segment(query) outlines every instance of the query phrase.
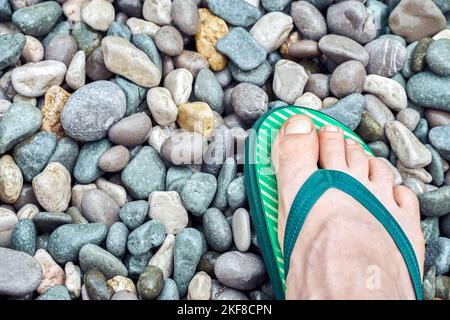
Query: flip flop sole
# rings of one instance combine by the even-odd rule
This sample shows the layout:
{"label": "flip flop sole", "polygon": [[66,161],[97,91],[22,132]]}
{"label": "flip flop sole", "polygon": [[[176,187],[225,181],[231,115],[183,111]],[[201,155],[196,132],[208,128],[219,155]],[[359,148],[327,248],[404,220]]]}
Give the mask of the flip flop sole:
{"label": "flip flop sole", "polygon": [[372,152],[362,139],[340,122],[318,111],[302,107],[288,106],[271,110],[261,117],[253,126],[245,145],[245,164],[244,168],[246,188],[250,206],[250,212],[257,234],[259,243],[276,298],[284,300],[286,287],[283,255],[278,240],[278,196],[275,172],[271,162],[271,150],[272,142],[281,127],[286,120],[295,115],[302,114],[311,118],[317,130],[324,126],[333,125],[340,127],[344,132],[345,139],[352,139],[361,144],[367,154],[373,156]]}

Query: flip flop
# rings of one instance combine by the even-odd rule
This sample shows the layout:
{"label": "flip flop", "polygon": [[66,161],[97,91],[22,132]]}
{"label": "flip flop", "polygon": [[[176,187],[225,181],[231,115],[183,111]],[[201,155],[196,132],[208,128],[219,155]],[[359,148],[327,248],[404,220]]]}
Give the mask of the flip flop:
{"label": "flip flop", "polygon": [[374,216],[379,220],[389,233],[400,251],[408,268],[418,301],[422,299],[422,284],[419,266],[412,246],[400,226],[388,211],[365,186],[349,175],[343,172],[331,170],[319,170],[312,174],[297,193],[289,213],[285,231],[284,244],[284,251],[281,250],[278,240],[278,198],[276,177],[271,162],[271,148],[272,142],[283,123],[292,116],[302,114],[311,118],[317,129],[327,125],[334,125],[340,127],[344,132],[345,139],[352,139],[361,144],[368,155],[374,155],[364,141],[340,122],[318,111],[301,107],[288,106],[270,110],[255,123],[246,141],[245,150],[245,183],[250,206],[251,216],[257,233],[259,245],[261,249],[269,276],[277,299],[285,299],[286,282],[291,254],[303,224],[312,207],[316,203],[326,190],[333,188],[343,191],[360,203]]}

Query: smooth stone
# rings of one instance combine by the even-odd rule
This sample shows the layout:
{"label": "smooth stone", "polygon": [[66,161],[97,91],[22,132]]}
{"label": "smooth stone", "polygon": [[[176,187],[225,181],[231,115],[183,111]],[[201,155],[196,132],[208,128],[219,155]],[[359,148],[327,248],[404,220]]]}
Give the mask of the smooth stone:
{"label": "smooth stone", "polygon": [[45,60],[54,60],[62,62],[68,67],[73,58],[77,51],[77,44],[75,40],[69,35],[57,35],[50,41],[46,47],[45,52]]}
{"label": "smooth stone", "polygon": [[206,140],[202,135],[196,132],[180,131],[175,132],[164,141],[161,147],[161,153],[165,160],[174,165],[201,164],[204,150],[206,150]]}
{"label": "smooth stone", "polygon": [[3,49],[0,55],[0,70],[2,70],[9,66],[13,66],[17,63],[26,44],[26,40],[25,36],[21,33],[10,34],[0,35],[0,45]]}
{"label": "smooth stone", "polygon": [[126,249],[127,239],[129,234],[129,230],[125,224],[121,222],[116,222],[110,227],[106,240],[106,249],[111,253],[117,257],[122,257],[126,253]]}
{"label": "smooth stone", "polygon": [[431,143],[439,152],[444,159],[449,160],[450,158],[450,144],[448,138],[450,135],[450,125],[445,125],[447,126],[442,126],[436,127],[430,130],[429,134],[429,138]]}
{"label": "smooth stone", "polygon": [[94,0],[87,2],[82,6],[81,15],[83,21],[88,25],[94,29],[100,31],[107,31],[110,25],[114,21],[115,11],[113,6],[110,2],[103,0]]}
{"label": "smooth stone", "polygon": [[105,64],[104,59],[102,47],[98,47],[93,51],[91,55],[87,58],[85,68],[85,72],[88,78],[94,81],[102,80],[106,80],[110,79],[113,75],[112,71],[109,71]]}
{"label": "smooth stone", "polygon": [[93,269],[87,271],[84,275],[83,280],[88,295],[90,300],[110,300],[113,293],[109,286],[108,286],[106,277],[100,271]]}
{"label": "smooth stone", "polygon": [[312,93],[321,99],[324,99],[330,95],[330,78],[328,75],[322,74],[311,74],[308,79],[307,83],[304,89],[305,92],[309,92]]}
{"label": "smooth stone", "polygon": [[66,224],[72,223],[72,220],[70,216],[62,212],[39,212],[33,217],[33,221],[37,229],[42,233],[50,233],[60,226]]}
{"label": "smooth stone", "polygon": [[312,40],[300,40],[290,45],[288,50],[288,54],[290,57],[299,59],[312,58],[320,57],[321,55],[317,42]]}
{"label": "smooth stone", "polygon": [[425,255],[425,267],[429,268],[433,266],[436,268],[436,274],[439,275],[445,274],[449,271],[450,261],[450,239],[441,237],[429,243],[426,248]]}
{"label": "smooth stone", "polygon": [[253,37],[266,51],[268,53],[272,52],[276,50],[285,42],[293,28],[293,20],[290,16],[285,14],[281,12],[270,12],[263,16],[255,23],[250,31],[250,33]]}
{"label": "smooth stone", "polygon": [[105,225],[98,223],[91,223],[89,224],[67,224],[59,227],[51,233],[48,245],[48,251],[57,262],[63,264],[71,261],[73,262],[77,260],[79,251],[84,245],[89,243],[99,245],[107,238],[107,228]]}
{"label": "smooth stone", "polygon": [[81,272],[79,267],[71,262],[69,262],[65,264],[64,272],[65,270],[65,280],[64,285],[67,289],[69,292],[72,299],[76,299],[80,297],[81,293]]}
{"label": "smooth stone", "polygon": [[327,25],[324,16],[320,12],[318,8],[312,4],[308,2],[304,1],[296,1],[292,3],[292,4],[290,13],[297,29],[304,38],[313,40],[318,41],[322,37],[326,35],[327,31]]}
{"label": "smooth stone", "polygon": [[171,71],[164,80],[164,87],[169,90],[174,101],[177,106],[188,102],[189,97],[191,93],[193,81],[193,75],[187,70],[183,68]]}
{"label": "smooth stone", "polygon": [[286,60],[281,60],[275,65],[275,70],[273,84],[273,91],[276,96],[280,99],[284,101],[289,104],[293,104],[297,98],[303,94],[304,88],[308,80],[308,75],[302,66],[292,61]]}
{"label": "smooth stone", "polygon": [[441,110],[427,109],[425,112],[425,116],[430,128],[434,128],[436,127],[450,125],[450,112],[442,111]]}
{"label": "smooth stone", "polygon": [[160,125],[168,125],[176,121],[178,113],[177,105],[176,105],[173,100],[170,92],[167,88],[160,87],[149,89],[147,96],[147,104],[151,113],[153,119]]}
{"label": "smooth stone", "polygon": [[233,210],[234,210],[243,206],[247,201],[247,195],[245,189],[244,177],[239,177],[231,182],[228,187],[227,190],[227,198],[229,207]]}
{"label": "smooth stone", "polygon": [[42,270],[42,279],[40,284],[36,291],[41,294],[45,292],[53,287],[64,284],[65,276],[64,270],[55,262],[48,252],[42,249],[38,249],[34,255],[34,257],[40,265]]}
{"label": "smooth stone", "polygon": [[363,111],[366,105],[366,101],[363,95],[358,93],[354,93],[345,97],[332,106],[321,110],[321,112],[341,122],[345,125],[353,131],[360,123]]}
{"label": "smooth stone", "polygon": [[146,92],[147,94],[147,89],[139,86],[117,75],[114,82],[121,88],[125,95],[126,99],[126,109],[125,116],[131,115],[137,112],[145,98]]}
{"label": "smooth stone", "polygon": [[105,192],[101,190],[95,189],[87,192],[82,199],[82,211],[87,220],[91,222],[97,223],[101,223],[105,224],[109,228],[116,222],[118,218],[118,214],[120,209],[116,202]]}
{"label": "smooth stone", "polygon": [[123,300],[121,301],[130,300],[138,300],[138,297],[134,293],[124,290],[123,290],[116,292],[111,298],[111,300]]}
{"label": "smooth stone", "polygon": [[435,4],[431,1],[409,0],[402,0],[391,13],[389,17],[389,25],[391,29],[391,32],[404,38],[409,42],[417,41],[425,37],[433,35],[446,28],[447,24],[446,20],[443,14]]}
{"label": "smooth stone", "polygon": [[266,83],[272,72],[272,67],[268,61],[264,61],[264,62],[254,69],[247,71],[242,70],[238,66],[231,62],[228,64],[229,70],[234,80],[243,83],[247,83],[252,84],[256,86],[262,86]]}
{"label": "smooth stone", "polygon": [[10,155],[6,154],[0,158],[0,201],[4,203],[13,204],[20,196],[22,190],[23,182],[22,172],[13,159]]}
{"label": "smooth stone", "polygon": [[124,23],[116,21],[113,21],[109,26],[107,33],[107,36],[116,36],[124,38],[128,40],[132,39],[131,38],[131,32],[130,30]]}
{"label": "smooth stone", "polygon": [[111,142],[107,139],[103,139],[101,140],[92,142],[88,142],[83,145],[79,153],[74,169],[74,176],[76,180],[80,183],[88,184],[94,181],[104,173],[98,166],[98,160],[102,154],[112,147]]}
{"label": "smooth stone", "polygon": [[386,104],[391,110],[399,111],[407,107],[407,102],[408,98],[405,90],[399,83],[394,80],[384,77],[377,75],[371,74],[366,77],[366,79],[363,90],[368,93],[373,94]]}
{"label": "smooth stone", "polygon": [[117,145],[108,150],[101,155],[98,161],[98,165],[103,171],[108,172],[114,172],[121,171],[128,163],[130,159],[130,154],[128,149],[121,145]]}
{"label": "smooth stone", "polygon": [[183,204],[186,209],[193,214],[197,216],[202,216],[209,207],[214,198],[217,188],[217,180],[213,175],[205,173],[200,172],[193,175],[182,188],[180,194]]}
{"label": "smooth stone", "polygon": [[0,207],[0,247],[9,247],[11,242],[12,233],[16,224],[18,223],[18,218],[14,212],[6,208]]}
{"label": "smooth stone", "polygon": [[450,88],[450,77],[440,77],[430,72],[422,72],[411,77],[407,84],[407,89],[408,97],[415,103],[423,107],[449,111],[450,99],[450,94],[448,88]]}
{"label": "smooth stone", "polygon": [[[366,101],[366,105],[365,109],[375,121],[376,121],[382,126],[383,130],[385,126],[389,121],[396,120],[392,112],[380,99],[375,96],[370,94],[364,95]],[[385,141],[385,136],[383,132],[383,138]]]}
{"label": "smooth stone", "polygon": [[423,215],[430,217],[439,217],[447,215],[450,211],[450,201],[448,201],[450,198],[450,186],[445,186],[440,188],[433,191],[426,192],[419,196],[420,210]]}
{"label": "smooth stone", "polygon": [[122,276],[127,277],[128,273],[127,268],[123,265],[121,261],[112,255],[112,254],[98,246],[93,244],[86,244],[81,248],[79,252],[79,256],[80,268],[85,272],[91,269],[96,269],[103,273],[108,280],[118,275]]}
{"label": "smooth stone", "polygon": [[30,182],[43,170],[49,159],[56,147],[57,141],[56,134],[45,132],[39,132],[15,145],[12,154],[17,165],[22,171],[25,181]]}
{"label": "smooth stone", "polygon": [[129,163],[122,172],[121,177],[124,185],[128,191],[134,198],[142,200],[143,199],[147,199],[150,193],[154,191],[160,191],[164,190],[165,182],[165,175],[166,173],[165,166],[157,151],[151,147],[145,145],[139,152]]}
{"label": "smooth stone", "polygon": [[11,237],[11,241],[10,248],[14,250],[24,252],[32,256],[35,254],[36,248],[36,239],[37,233],[34,224],[31,220],[27,219],[23,219],[18,222],[15,226],[12,233]]}
{"label": "smooth stone", "polygon": [[64,80],[67,69],[66,65],[59,61],[50,60],[46,61],[42,61],[35,63],[30,63],[13,69],[11,79],[14,88],[17,92],[26,97],[38,97],[45,94],[50,87],[54,85],[60,86]]}
{"label": "smooth stone", "polygon": [[211,277],[206,273],[202,271],[196,273],[189,284],[188,289],[187,300],[210,300],[211,290]]}
{"label": "smooth stone", "polygon": [[181,129],[191,132],[196,132],[203,135],[205,137],[209,137],[214,129],[214,115],[212,110],[208,104],[203,102],[195,102],[183,104],[178,107],[178,111],[177,122]]}
{"label": "smooth stone", "polygon": [[147,265],[153,265],[159,267],[163,273],[165,279],[168,279],[172,275],[173,269],[173,260],[174,250],[175,236],[171,234],[167,234],[166,238],[156,253],[153,255]]}
{"label": "smooth stone", "polygon": [[138,1],[134,0],[118,0],[116,3],[119,10],[123,13],[130,17],[138,17],[138,18],[142,17],[142,9],[143,5],[141,1],[139,0]]}
{"label": "smooth stone", "polygon": [[149,205],[147,201],[141,200],[136,201],[128,202],[120,209],[119,214],[120,219],[127,225],[127,227],[133,230],[141,226],[145,219],[148,213],[149,209]]}
{"label": "smooth stone", "polygon": [[189,283],[194,275],[196,269],[202,253],[202,237],[200,232],[192,228],[186,228],[176,236],[174,248],[174,276],[173,278],[178,287],[180,296],[184,296],[187,291]]}
{"label": "smooth stone", "polygon": [[378,141],[374,141],[367,144],[368,146],[375,155],[377,157],[389,158],[390,150],[387,144],[384,142],[380,140]]}
{"label": "smooth stone", "polygon": [[74,56],[71,61],[69,65],[66,73],[65,80],[68,86],[75,90],[80,88],[85,85],[86,79],[86,56],[84,51],[79,50]]}
{"label": "smooth stone", "polygon": [[18,296],[34,292],[40,284],[42,276],[42,271],[38,262],[31,256],[25,253],[16,251],[9,249],[0,247],[0,294],[5,295]]}
{"label": "smooth stone", "polygon": [[91,183],[92,184],[75,184],[72,188],[71,204],[79,210],[81,210],[81,205],[82,199],[86,193],[90,190],[97,189],[97,187],[95,184]]}
{"label": "smooth stone", "polygon": [[199,14],[196,2],[192,0],[172,0],[172,8],[171,12],[173,21],[175,25],[179,30],[185,34],[190,35],[195,35],[199,28],[200,20]]}
{"label": "smooth stone", "polygon": [[231,95],[231,103],[233,107],[234,112],[244,121],[253,122],[266,112],[268,108],[268,95],[260,88],[254,85],[247,83],[242,83],[233,88]]}
{"label": "smooth stone", "polygon": [[210,208],[204,213],[203,218],[203,222],[204,234],[209,245],[212,249],[218,252],[223,252],[227,251],[230,247],[232,243],[233,239],[231,228],[222,212],[215,208]]}
{"label": "smooth stone", "polygon": [[64,108],[61,115],[61,122],[66,134],[77,140],[84,141],[93,141],[101,139],[105,137],[112,126],[124,116],[126,109],[126,99],[124,94],[120,87],[109,81],[95,81],[79,89],[71,95]]}
{"label": "smooth stone", "polygon": [[183,39],[181,34],[175,27],[171,26],[164,26],[159,29],[154,38],[155,44],[160,52],[169,56],[176,56],[182,53],[183,49]]}
{"label": "smooth stone", "polygon": [[0,3],[0,20],[1,22],[5,21],[9,21],[12,13],[11,6],[8,0],[2,0]]}
{"label": "smooth stone", "polygon": [[266,274],[264,263],[261,257],[252,253],[243,253],[235,251],[231,251],[223,254],[217,260],[215,264],[214,270],[218,280],[222,283],[232,288],[240,290],[250,290],[254,289],[263,283],[266,277],[265,272]]}
{"label": "smooth stone", "polygon": [[162,70],[162,60],[154,41],[153,41],[151,37],[145,34],[141,33],[142,34],[135,34],[131,39],[131,43],[136,46],[139,50],[143,51],[157,67],[161,70]]}
{"label": "smooth stone", "polygon": [[157,298],[157,300],[179,300],[180,298],[178,288],[176,282],[172,279],[165,279],[163,284],[163,288]]}
{"label": "smooth stone", "polygon": [[342,98],[349,95],[353,93],[361,93],[363,89],[366,78],[366,72],[364,66],[361,62],[357,61],[348,61],[338,66],[334,71],[331,76],[330,81],[330,91],[338,98]]}
{"label": "smooth stone", "polygon": [[[420,168],[412,169],[405,166],[399,159],[395,159],[396,164],[397,168],[401,175],[403,179],[413,178],[417,179],[421,181],[426,184],[425,187],[425,191],[431,191],[430,187],[435,189],[436,187],[429,185],[432,181],[432,177],[424,168]],[[390,161],[394,161],[391,158]]]}
{"label": "smooth stone", "polygon": [[53,301],[60,300],[62,301],[71,300],[71,297],[69,292],[65,286],[61,285],[57,285],[53,287],[44,292],[35,299],[38,300],[46,300]]}
{"label": "smooth stone", "polygon": [[214,199],[212,203],[212,206],[220,210],[220,211],[224,211],[228,205],[227,196],[227,190],[231,182],[235,179],[237,170],[236,162],[233,158],[229,158],[225,160],[217,180],[217,191]]}
{"label": "smooth stone", "polygon": [[266,58],[266,52],[245,29],[238,27],[233,29],[226,35],[218,41],[216,47],[219,51],[227,56],[241,69],[246,71],[251,70],[259,66]]}
{"label": "smooth stone", "polygon": [[211,294],[211,300],[249,300],[247,296],[243,293],[242,292],[228,287],[224,285],[214,278],[212,281]]}
{"label": "smooth stone", "polygon": [[138,85],[149,88],[157,86],[161,80],[161,72],[146,55],[127,40],[119,37],[109,36],[102,39],[102,47],[104,56],[105,64],[110,71],[126,78]]}
{"label": "smooth stone", "polygon": [[139,256],[136,256],[129,254],[126,255],[123,261],[128,270],[129,276],[132,280],[137,280],[139,276],[144,270],[147,266],[152,255],[152,251],[149,251],[144,254]]}
{"label": "smooth stone", "polygon": [[212,109],[220,114],[223,112],[224,93],[222,88],[216,78],[213,72],[208,69],[202,69],[198,74],[195,81],[194,89],[194,93],[197,99],[208,104]]}
{"label": "smooth stone", "polygon": [[163,224],[167,233],[176,234],[183,230],[188,225],[188,214],[181,201],[181,199],[177,192],[170,191],[164,192],[155,191],[151,193],[148,202],[150,207],[149,212],[149,217],[154,220],[157,220]]}
{"label": "smooth stone", "polygon": [[137,287],[139,296],[142,300],[152,300],[156,298],[160,293],[163,287],[164,281],[164,277],[162,272],[157,266],[149,265],[143,272],[139,277],[139,279],[137,283]]}
{"label": "smooth stone", "polygon": [[418,196],[424,193],[426,188],[424,183],[420,180],[416,178],[406,178],[403,182],[402,184],[407,187],[409,188]]}
{"label": "smooth stone", "polygon": [[235,211],[232,217],[232,231],[234,243],[237,249],[242,252],[245,252],[249,250],[251,243],[251,225],[250,216],[247,210],[243,208],[240,208]]}
{"label": "smooth stone", "polygon": [[123,145],[127,147],[131,147],[142,144],[145,142],[152,127],[151,120],[145,113],[141,112],[132,115],[124,118],[115,124],[109,129],[108,136],[111,142],[118,145]]}
{"label": "smooth stone", "polygon": [[444,175],[443,160],[440,155],[438,151],[434,149],[431,145],[425,145],[430,152],[431,152],[432,158],[432,162],[425,168],[431,175],[433,179],[432,184],[436,186],[440,186],[443,185],[444,181]]}
{"label": "smooth stone", "polygon": [[437,276],[435,279],[435,286],[436,298],[441,299],[447,299],[450,295],[450,277],[444,276],[440,275],[442,276]]}
{"label": "smooth stone", "polygon": [[160,222],[156,220],[152,220],[140,226],[131,232],[128,238],[127,243],[127,247],[129,252],[134,255],[140,255],[144,254],[149,251],[149,250],[162,244],[164,240],[165,236],[165,226]]}
{"label": "smooth stone", "polygon": [[400,111],[397,115],[396,119],[400,122],[405,126],[412,132],[415,130],[421,118],[420,113],[417,111],[411,108],[407,108]]}
{"label": "smooth stone", "polygon": [[383,135],[383,128],[368,112],[364,111],[362,115],[361,121],[355,131],[365,142],[371,142],[376,141],[381,139]]}
{"label": "smooth stone", "polygon": [[417,41],[410,44],[406,47],[406,58],[404,66],[401,72],[402,74],[405,78],[409,78],[414,75],[414,71],[412,70],[414,57],[416,48],[417,48],[418,43]]}
{"label": "smooth stone", "polygon": [[375,74],[386,77],[391,77],[403,68],[406,60],[406,47],[398,41],[387,38],[382,38],[371,41],[365,47],[365,48],[369,54],[370,59],[367,68],[368,74]]}
{"label": "smooth stone", "polygon": [[368,65],[370,59],[369,54],[365,48],[355,41],[347,37],[342,36],[334,34],[330,34],[321,38],[318,44],[320,51],[326,56],[334,62],[338,64],[351,60],[356,60],[361,62],[364,66]]}
{"label": "smooth stone", "polygon": [[327,23],[330,33],[346,36],[362,44],[368,43],[376,37],[377,29],[375,22],[372,18],[370,13],[362,3],[358,1],[344,1],[330,6],[327,11]]}
{"label": "smooth stone", "polygon": [[183,68],[187,70],[195,77],[197,76],[199,72],[203,69],[208,69],[208,62],[205,57],[201,54],[195,51],[183,50],[183,52],[175,57],[174,57],[173,61],[174,63],[174,67],[177,69]]}
{"label": "smooth stone", "polygon": [[426,218],[421,221],[421,227],[424,237],[425,243],[428,244],[433,241],[439,238],[439,219],[436,217],[432,217],[430,218]]}
{"label": "smooth stone", "polygon": [[56,23],[62,14],[62,8],[57,2],[51,1],[47,1],[17,10],[12,14],[12,22],[21,29],[22,32],[28,35],[39,37],[47,35]]}
{"label": "smooth stone", "polygon": [[216,15],[220,17],[230,24],[239,27],[248,27],[256,23],[260,19],[261,15],[260,11],[255,7],[243,0],[231,0],[227,1],[213,0],[207,0],[206,3],[209,9]]}
{"label": "smooth stone", "polygon": [[143,4],[143,8],[142,13],[144,19],[155,23],[162,26],[170,24],[172,20],[171,13],[172,5],[171,0],[145,0]]}

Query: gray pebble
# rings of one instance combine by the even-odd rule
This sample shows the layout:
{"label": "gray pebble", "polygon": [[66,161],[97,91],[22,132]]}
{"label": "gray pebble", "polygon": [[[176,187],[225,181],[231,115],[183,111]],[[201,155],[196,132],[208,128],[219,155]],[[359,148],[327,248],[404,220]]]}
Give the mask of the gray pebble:
{"label": "gray pebble", "polygon": [[115,222],[109,230],[106,241],[106,247],[108,251],[117,257],[122,257],[126,252],[127,246],[127,242],[129,231],[127,227],[124,223],[120,222]]}
{"label": "gray pebble", "polygon": [[420,210],[421,214],[430,217],[438,217],[443,216],[450,213],[450,186],[445,186],[433,191],[427,192],[419,196]]}
{"label": "gray pebble", "polygon": [[205,173],[199,173],[192,175],[191,177],[182,188],[180,194],[183,204],[186,209],[192,213],[197,216],[201,216],[208,208],[214,198],[217,188],[217,183],[216,179],[213,175]]}
{"label": "gray pebble", "polygon": [[445,274],[449,271],[450,265],[450,239],[442,237],[440,237],[428,244],[426,248],[425,255],[425,267],[429,268],[433,266],[436,268],[436,274],[439,275]]}
{"label": "gray pebble", "polygon": [[215,208],[210,208],[204,213],[203,218],[203,225],[205,237],[209,245],[213,249],[218,252],[224,252],[229,249],[232,243],[232,232],[230,227],[223,213]]}
{"label": "gray pebble", "polygon": [[128,202],[120,209],[119,214],[120,218],[127,226],[129,228],[133,230],[141,226],[145,219],[148,214],[149,208],[148,202],[143,200],[136,201]]}
{"label": "gray pebble", "polygon": [[96,269],[105,275],[106,279],[110,279],[118,275],[122,276],[127,277],[128,273],[127,268],[123,265],[121,261],[112,255],[112,254],[98,246],[93,244],[85,244],[81,249],[79,253],[79,261],[81,270],[85,272],[91,269]]}

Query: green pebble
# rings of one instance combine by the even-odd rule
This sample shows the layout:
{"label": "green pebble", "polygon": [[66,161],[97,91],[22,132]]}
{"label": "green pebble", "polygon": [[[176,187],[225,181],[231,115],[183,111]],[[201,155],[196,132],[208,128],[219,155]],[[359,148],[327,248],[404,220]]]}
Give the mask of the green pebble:
{"label": "green pebble", "polygon": [[41,37],[47,35],[56,23],[62,14],[62,8],[56,1],[47,1],[19,9],[14,12],[12,16],[12,22],[25,34],[37,37]]}
{"label": "green pebble", "polygon": [[174,280],[169,278],[168,278],[164,280],[163,288],[157,298],[157,300],[179,300],[180,298],[178,288]]}
{"label": "green pebble", "polygon": [[152,256],[152,253],[153,252],[149,251],[144,254],[139,256],[136,256],[129,254],[125,257],[124,262],[124,263],[127,268],[129,273],[129,277],[132,279],[137,279],[147,266],[149,261]]}
{"label": "green pebble", "polygon": [[50,236],[49,234],[42,234],[38,236],[37,235],[36,242],[36,250],[40,249],[44,249],[44,250],[48,251],[48,244]]}
{"label": "green pebble", "polygon": [[423,299],[426,300],[433,300],[436,294],[436,271],[435,267],[431,267],[426,273],[424,277],[423,284]]}
{"label": "green pebble", "polygon": [[206,103],[210,106],[212,110],[218,112],[216,113],[222,114],[224,109],[224,93],[222,88],[216,77],[212,71],[208,69],[202,69],[198,74],[195,81],[194,88],[194,94],[198,101],[201,101]]}
{"label": "green pebble", "polygon": [[426,60],[429,68],[436,74],[442,76],[450,76],[450,39],[439,39],[430,45],[427,52],[426,56]]}
{"label": "green pebble", "polygon": [[3,22],[10,21],[10,19],[12,12],[10,4],[8,0],[0,0],[0,22]]}
{"label": "green pebble", "polygon": [[139,296],[142,300],[152,300],[156,298],[160,293],[163,288],[164,278],[163,273],[160,268],[156,266],[151,265],[146,268],[140,276],[137,285],[137,289]]}
{"label": "green pebble", "polygon": [[65,286],[61,285],[57,285],[53,287],[52,287],[36,298],[36,300],[52,300],[50,301],[59,300],[71,300],[70,294]]}
{"label": "green pebble", "polygon": [[100,33],[94,30],[85,24],[86,23],[81,22],[74,27],[71,34],[77,43],[79,49],[84,51],[86,55],[87,59],[97,48],[101,46],[101,41],[102,37]]}
{"label": "green pebble", "polygon": [[76,163],[79,152],[79,148],[77,142],[73,139],[69,137],[64,137],[59,139],[58,143],[54,152],[47,163],[56,162],[60,163],[72,174]]}
{"label": "green pebble", "polygon": [[[14,66],[19,59],[26,42],[25,37],[22,33],[17,33],[13,34],[0,35],[0,48],[3,48],[0,52],[0,71],[9,66]],[[0,18],[1,16],[1,10],[0,12]]]}
{"label": "green pebble", "polygon": [[81,249],[79,253],[79,262],[81,270],[85,272],[92,269],[96,269],[105,275],[106,278],[109,279],[119,275],[120,276],[127,277],[128,273],[127,269],[120,260],[113,255],[107,251],[96,245],[92,244],[85,244]]}
{"label": "green pebble", "polygon": [[431,145],[427,144],[426,147],[431,152],[432,158],[432,162],[425,168],[431,175],[433,179],[432,184],[438,187],[444,184],[444,174],[445,174],[443,166],[443,160],[438,151]]}
{"label": "green pebble", "polygon": [[204,234],[208,245],[214,250],[218,252],[224,252],[228,250],[233,242],[233,238],[231,228],[222,212],[214,208],[210,208],[204,213],[203,218],[203,224]]}
{"label": "green pebble", "polygon": [[197,216],[201,216],[208,208],[214,198],[217,188],[217,183],[216,179],[213,175],[206,173],[199,172],[194,174],[184,185],[181,190],[180,194],[184,207],[192,213]]}
{"label": "green pebble", "polygon": [[133,230],[137,228],[142,225],[144,221],[148,214],[149,209],[149,205],[147,201],[143,200],[136,201],[128,202],[120,209],[119,214],[120,219],[124,222],[127,227]]}
{"label": "green pebble", "polygon": [[11,237],[11,241],[10,248],[17,251],[21,251],[33,256],[36,250],[36,229],[34,224],[31,220],[27,219],[23,219],[18,222],[15,226]]}
{"label": "green pebble", "polygon": [[138,112],[141,105],[145,100],[147,92],[147,89],[139,86],[117,75],[114,82],[121,88],[125,95],[126,99],[126,111],[125,116],[129,116]]}
{"label": "green pebble", "polygon": [[412,71],[416,73],[420,72],[424,70],[426,66],[426,59],[427,51],[429,47],[434,41],[432,38],[422,38],[418,43],[414,51],[414,52],[412,60]]}
{"label": "green pebble", "polygon": [[125,224],[121,222],[115,222],[110,228],[107,236],[106,243],[106,247],[108,251],[117,257],[122,257],[126,253],[127,239],[129,234],[129,230]]}
{"label": "green pebble", "polygon": [[93,142],[88,142],[83,145],[79,153],[74,169],[74,176],[77,181],[81,183],[87,184],[92,182],[101,176],[104,172],[99,168],[97,164],[100,157],[103,153],[112,147],[112,143],[106,138],[101,140]]}
{"label": "green pebble", "polygon": [[376,157],[382,157],[388,159],[390,154],[390,151],[389,146],[383,141],[380,140],[376,141],[368,143],[368,147],[369,147]]}
{"label": "green pebble", "polygon": [[437,109],[445,111],[450,111],[450,77],[441,77],[430,72],[421,72],[410,78],[407,84],[407,92],[408,96],[414,103],[423,107]]}
{"label": "green pebble", "polygon": [[428,123],[426,119],[422,118],[419,122],[414,131],[414,134],[422,144],[424,144],[428,143],[428,136],[429,128]]}
{"label": "green pebble", "polygon": [[131,232],[128,238],[127,245],[128,250],[131,254],[136,256],[141,255],[147,252],[153,248],[161,245],[165,238],[166,233],[165,230],[165,226],[157,220],[151,220]]}
{"label": "green pebble", "polygon": [[421,227],[425,242],[427,244],[433,241],[439,237],[439,218],[437,217],[430,217],[422,220],[420,224],[421,224]]}
{"label": "green pebble", "polygon": [[107,32],[107,36],[116,36],[124,38],[128,40],[132,39],[131,38],[131,32],[129,28],[123,23],[115,21],[113,21],[109,27]]}
{"label": "green pebble", "polygon": [[267,81],[272,73],[272,67],[270,63],[266,60],[254,69],[247,71],[242,70],[237,67],[233,62],[229,62],[229,69],[234,80],[238,82],[245,83],[249,83],[260,87],[264,85]]}
{"label": "green pebble", "polygon": [[85,273],[83,280],[84,280],[84,284],[88,293],[90,300],[110,300],[113,293],[107,283],[107,279],[105,277],[99,270],[91,269]]}
{"label": "green pebble", "polygon": [[227,192],[227,198],[229,207],[233,210],[237,209],[244,206],[247,201],[247,193],[246,193],[244,177],[242,176],[232,181],[228,187]]}
{"label": "green pebble", "polygon": [[443,216],[450,213],[450,186],[445,186],[438,189],[419,195],[420,210],[421,214],[430,217],[438,217]]}
{"label": "green pebble", "polygon": [[188,167],[182,166],[172,166],[174,167],[170,167],[167,171],[166,178],[166,189],[169,189],[170,185],[176,180],[180,178],[190,178],[193,174],[192,170]]}
{"label": "green pebble", "polygon": [[226,159],[223,165],[217,180],[217,189],[215,197],[212,203],[212,207],[216,208],[221,211],[223,211],[227,208],[228,204],[227,194],[227,190],[230,184],[236,177],[237,169],[237,165],[234,156]]}
{"label": "green pebble", "polygon": [[131,41],[131,43],[136,46],[139,50],[143,51],[156,66],[162,71],[162,62],[161,57],[155,44],[151,37],[145,34],[141,33],[142,34],[137,34],[132,36]]}

